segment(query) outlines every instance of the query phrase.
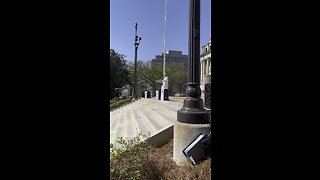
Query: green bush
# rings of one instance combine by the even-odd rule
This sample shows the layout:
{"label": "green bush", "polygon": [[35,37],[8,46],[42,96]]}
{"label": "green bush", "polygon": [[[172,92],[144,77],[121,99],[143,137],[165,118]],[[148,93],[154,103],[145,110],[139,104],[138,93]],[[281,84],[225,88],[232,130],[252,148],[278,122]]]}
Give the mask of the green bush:
{"label": "green bush", "polygon": [[124,104],[129,104],[131,102],[130,98],[126,98],[128,99],[125,99],[117,101],[110,101],[110,111],[121,106],[126,105]]}
{"label": "green bush", "polygon": [[121,137],[117,140],[121,147],[116,149],[111,143],[110,146],[110,179],[113,180],[123,179],[136,180],[141,179],[144,166],[144,162],[147,162],[149,157],[147,152],[151,147],[142,139],[147,137],[139,134],[132,139],[128,139],[126,140]]}
{"label": "green bush", "polygon": [[118,101],[119,100],[114,99],[112,100],[110,100],[110,104],[112,104]]}

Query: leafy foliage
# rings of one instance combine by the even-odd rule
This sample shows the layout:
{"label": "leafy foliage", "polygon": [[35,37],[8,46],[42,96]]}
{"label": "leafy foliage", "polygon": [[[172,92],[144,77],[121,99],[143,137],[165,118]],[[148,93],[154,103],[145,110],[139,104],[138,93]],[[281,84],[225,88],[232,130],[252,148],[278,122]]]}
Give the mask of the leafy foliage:
{"label": "leafy foliage", "polygon": [[[161,85],[162,85],[161,81],[163,78],[163,65],[159,64],[152,64],[151,61],[144,62],[142,61],[138,61],[137,66],[137,71],[138,87],[143,88],[147,87],[147,86],[151,87],[154,94],[156,90],[160,89]],[[177,91],[181,93],[183,92],[185,87],[187,84],[187,70],[183,68],[183,67],[176,63],[170,63],[166,64],[166,75],[168,76],[169,80],[169,92],[171,92],[171,96],[173,91]],[[132,82],[133,82],[133,74],[134,64],[130,64],[129,67],[130,71],[130,75],[129,76]]]}
{"label": "leafy foliage", "polygon": [[172,92],[177,91],[180,93],[184,93],[184,90],[187,84],[187,77],[188,79],[187,69],[183,68],[183,67],[176,63],[168,63],[170,64],[166,65],[166,74],[168,75],[169,81],[169,94],[171,91],[171,95],[173,95]]}
{"label": "leafy foliage", "polygon": [[163,146],[157,148],[148,146],[146,143],[141,142],[141,138],[139,134],[139,137],[135,137],[135,139],[130,140],[126,140],[122,138],[119,138],[118,141],[122,146],[118,149],[114,148],[112,144],[110,150],[110,179],[144,179],[161,180],[183,179],[187,180],[196,179],[201,179],[203,180],[210,179],[211,175],[211,159],[210,157],[199,164],[193,166],[189,163],[184,166],[177,166],[173,159],[173,139]]}
{"label": "leafy foliage", "polygon": [[142,136],[139,134],[132,139],[126,140],[121,137],[116,141],[122,146],[119,148],[115,148],[112,143],[110,146],[110,180],[126,179],[135,180],[141,179],[142,173],[144,169],[144,162],[148,162],[149,157],[146,153],[151,147],[142,139],[148,136]]}
{"label": "leafy foliage", "polygon": [[116,88],[120,88],[128,83],[129,79],[129,75],[128,66],[126,63],[125,56],[116,52],[112,49],[110,49],[110,88],[110,97],[111,99],[117,96],[118,95],[116,90],[114,89]]}
{"label": "leafy foliage", "polygon": [[125,99],[123,99],[118,101],[114,100],[110,101],[110,111],[112,111],[112,110],[124,105],[127,104],[131,103],[131,99],[129,98]]}

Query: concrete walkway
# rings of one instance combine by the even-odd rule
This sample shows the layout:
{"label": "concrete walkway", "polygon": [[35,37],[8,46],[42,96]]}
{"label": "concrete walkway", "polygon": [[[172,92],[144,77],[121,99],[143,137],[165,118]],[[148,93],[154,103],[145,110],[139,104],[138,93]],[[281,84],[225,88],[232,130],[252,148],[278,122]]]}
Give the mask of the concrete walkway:
{"label": "concrete walkway", "polygon": [[177,116],[177,110],[182,109],[182,98],[169,97],[170,101],[160,101],[153,98],[146,99],[142,98],[119,109],[110,112],[110,143],[112,143],[116,146],[119,146],[116,142],[117,137],[132,138],[136,136],[139,132],[143,135],[150,133],[151,137],[165,130],[172,126],[176,120]]}

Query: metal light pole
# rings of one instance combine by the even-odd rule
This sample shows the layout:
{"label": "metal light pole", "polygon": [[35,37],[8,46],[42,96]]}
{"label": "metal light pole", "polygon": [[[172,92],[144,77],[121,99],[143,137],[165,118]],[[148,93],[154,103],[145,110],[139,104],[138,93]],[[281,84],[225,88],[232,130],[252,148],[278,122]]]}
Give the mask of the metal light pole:
{"label": "metal light pole", "polygon": [[164,25],[164,53],[163,70],[163,81],[162,79],[163,84],[161,88],[161,98],[162,102],[164,100],[169,100],[168,95],[169,97],[168,90],[168,77],[166,75],[165,71],[166,55],[166,22],[167,6],[167,0],[165,0],[165,8]]}
{"label": "metal light pole", "polygon": [[189,50],[188,85],[186,93],[188,95],[184,101],[183,106],[177,113],[177,121],[174,122],[174,128],[173,155],[173,159],[177,165],[181,165],[187,162],[188,160],[183,153],[183,151],[190,143],[194,141],[195,137],[198,137],[200,133],[206,134],[210,134],[210,128],[209,124],[210,120],[210,113],[204,108],[203,104],[203,100],[201,99],[200,78],[200,0],[190,0],[189,21]]}
{"label": "metal light pole", "polygon": [[209,113],[204,109],[203,102],[201,98],[200,79],[200,0],[190,0],[189,23],[189,59],[188,82],[188,86],[186,92],[187,96],[184,101],[183,108],[178,111],[177,119],[179,122],[195,124],[209,123]]}
{"label": "metal light pole", "polygon": [[137,100],[138,99],[137,90],[137,53],[138,47],[140,43],[141,37],[138,37],[137,33],[137,29],[138,25],[139,24],[135,23],[135,44],[134,42],[135,50],[135,56],[134,71],[134,96],[133,100]]}
{"label": "metal light pole", "polygon": [[167,0],[165,0],[165,9],[164,24],[164,56],[163,71],[163,77],[164,79],[166,75],[165,70],[166,55],[166,22],[167,8]]}

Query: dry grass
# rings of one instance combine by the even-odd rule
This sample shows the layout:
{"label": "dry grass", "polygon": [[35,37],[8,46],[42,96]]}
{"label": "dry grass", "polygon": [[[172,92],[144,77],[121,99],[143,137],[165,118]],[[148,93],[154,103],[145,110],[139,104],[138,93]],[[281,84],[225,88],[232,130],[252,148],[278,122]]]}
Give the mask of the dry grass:
{"label": "dry grass", "polygon": [[[144,141],[143,144],[137,136],[134,140],[126,141],[122,140],[121,144],[125,144],[126,149],[117,151],[116,155],[112,153],[114,158],[111,158],[111,170],[110,179],[128,179],[161,180],[194,180],[192,179],[206,180],[211,179],[211,157],[203,161],[198,165],[192,166],[191,163],[184,166],[177,166],[173,160],[173,140],[171,139],[168,143],[161,147],[157,148],[152,147],[148,146]],[[133,145],[136,143],[140,145]]]}
{"label": "dry grass", "polygon": [[199,179],[206,180],[211,179],[211,158],[205,160],[198,165],[193,166],[190,164],[186,166],[177,166],[172,159],[173,157],[173,140],[170,140],[170,142],[159,148],[150,148],[150,155],[148,163],[145,164],[144,174],[141,175],[146,179],[157,179],[170,180],[175,179],[180,180],[186,180]]}

